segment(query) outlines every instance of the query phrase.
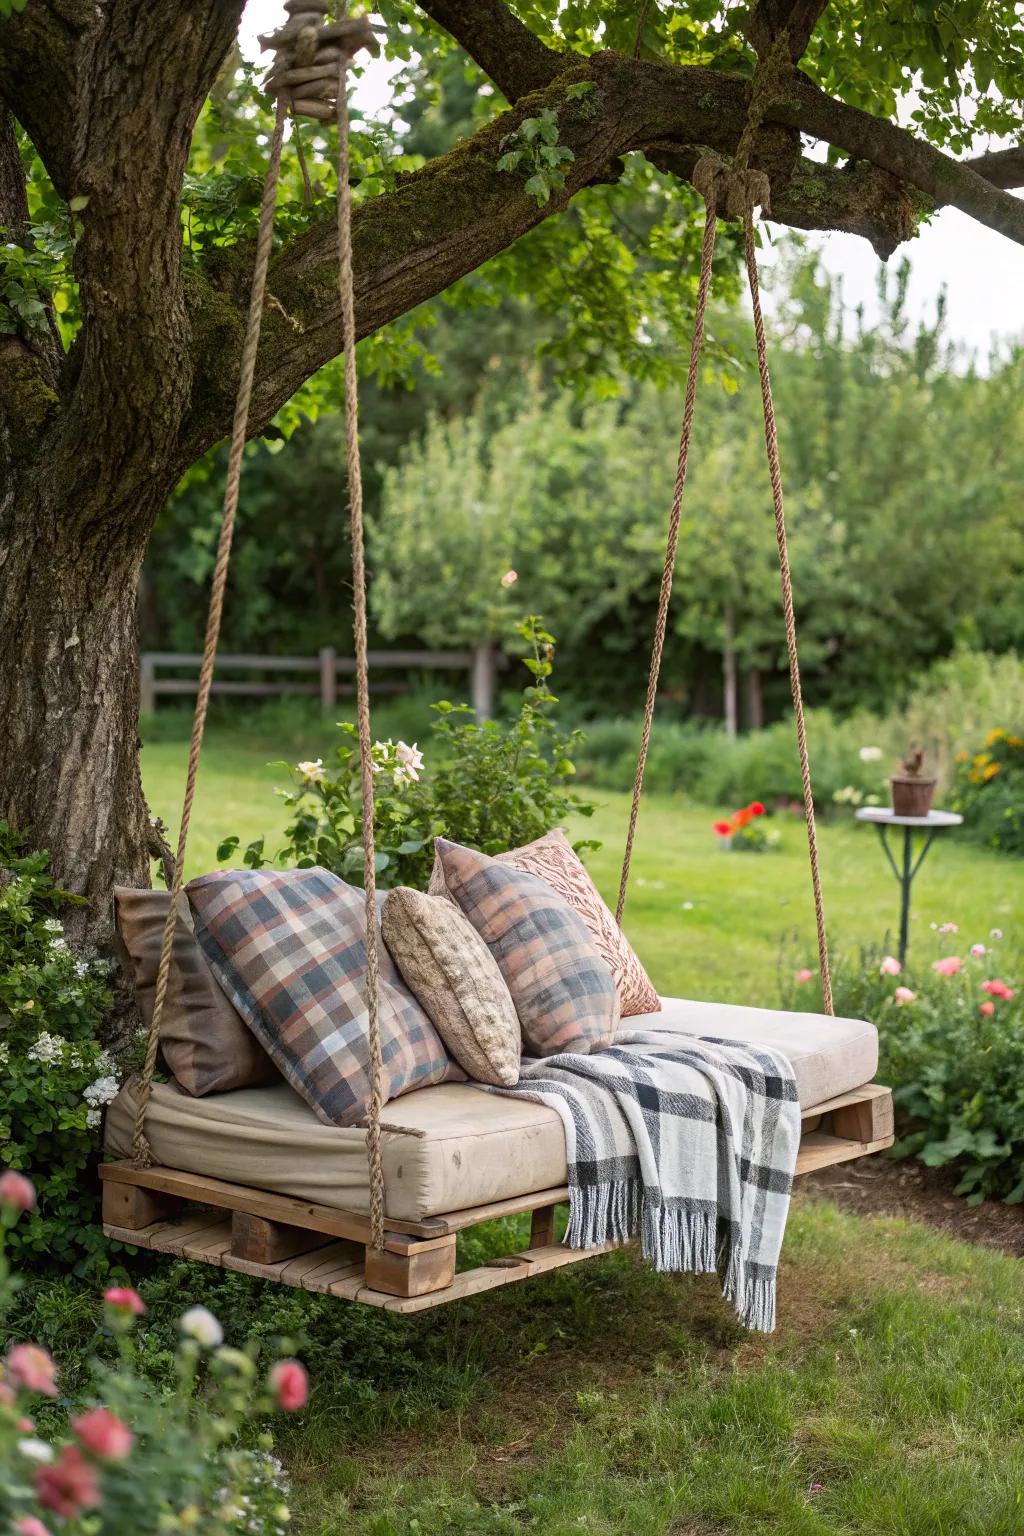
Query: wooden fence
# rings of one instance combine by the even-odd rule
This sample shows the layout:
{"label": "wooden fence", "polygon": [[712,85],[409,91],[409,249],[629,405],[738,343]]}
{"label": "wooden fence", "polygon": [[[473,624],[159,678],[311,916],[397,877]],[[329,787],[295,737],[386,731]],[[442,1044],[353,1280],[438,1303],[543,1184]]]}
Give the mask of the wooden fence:
{"label": "wooden fence", "polygon": [[[217,675],[212,685],[213,694],[258,697],[289,695],[319,696],[322,709],[328,713],[334,710],[339,698],[354,695],[354,682],[339,680],[355,675],[354,657],[337,655],[333,647],[322,647],[316,657],[272,656],[249,654],[217,655],[217,670],[272,673],[272,679],[226,679]],[[384,671],[467,671],[472,705],[479,719],[491,718],[494,710],[496,674],[505,658],[487,646],[471,651],[369,651],[372,693],[400,693],[408,690],[408,680],[379,679],[372,674]],[[140,657],[140,707],[143,714],[155,711],[158,697],[195,695],[199,677],[159,677],[160,669],[198,670],[202,659],[199,653],[143,652]]]}

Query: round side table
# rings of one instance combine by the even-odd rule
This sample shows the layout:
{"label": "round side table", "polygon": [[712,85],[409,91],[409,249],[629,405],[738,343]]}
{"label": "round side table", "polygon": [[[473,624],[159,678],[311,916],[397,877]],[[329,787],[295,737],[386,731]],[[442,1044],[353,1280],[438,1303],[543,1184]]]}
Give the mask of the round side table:
{"label": "round side table", "polygon": [[[956,813],[932,810],[924,817],[899,816],[889,807],[863,807],[855,812],[856,820],[873,824],[877,826],[884,851],[901,891],[900,929],[898,958],[902,966],[905,961],[909,935],[908,930],[912,883],[937,833],[942,830],[959,826],[964,818]],[[889,827],[903,827],[902,867],[897,862],[887,840]],[[914,854],[914,841],[915,831],[925,834],[915,861]]]}

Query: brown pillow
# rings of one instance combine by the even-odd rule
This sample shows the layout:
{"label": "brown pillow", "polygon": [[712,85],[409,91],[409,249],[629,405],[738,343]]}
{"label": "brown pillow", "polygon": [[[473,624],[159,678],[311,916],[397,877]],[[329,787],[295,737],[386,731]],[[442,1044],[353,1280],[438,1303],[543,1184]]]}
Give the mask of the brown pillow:
{"label": "brown pillow", "polygon": [[405,982],[430,1017],[449,1052],[474,1081],[510,1088],[519,1081],[521,1033],[515,1004],[487,945],[456,905],[410,888],[400,887],[389,892],[382,913],[383,939]]}
{"label": "brown pillow", "polygon": [[[182,894],[176,924],[169,981],[161,1022],[161,1049],[168,1068],[184,1091],[196,1097],[279,1080],[276,1068],[217,983],[193,931],[191,914],[186,897]],[[170,897],[167,891],[115,887],[114,894],[117,926],[129,960],[139,1006],[147,1027],[151,1024],[159,958]]]}
{"label": "brown pillow", "polygon": [[[562,829],[557,828],[525,846],[497,855],[497,861],[541,878],[582,918],[592,936],[598,951],[610,969],[619,995],[622,1018],[661,1011],[660,999],[644,968],[597,889]],[[441,857],[436,854],[428,892],[433,895],[448,895]]]}

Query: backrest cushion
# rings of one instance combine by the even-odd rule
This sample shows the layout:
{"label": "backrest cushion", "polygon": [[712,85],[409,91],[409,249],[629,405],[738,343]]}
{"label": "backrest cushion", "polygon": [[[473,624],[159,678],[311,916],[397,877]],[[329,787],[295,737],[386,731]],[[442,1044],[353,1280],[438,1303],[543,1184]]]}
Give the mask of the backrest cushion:
{"label": "backrest cushion", "polygon": [[[581,917],[591,934],[599,952],[610,968],[619,996],[622,1018],[661,1011],[660,999],[645,970],[562,829],[557,827],[529,844],[497,855],[497,861],[540,877]],[[446,895],[443,863],[436,853],[429,888],[431,895]]]}
{"label": "backrest cushion", "polygon": [[[325,1124],[353,1125],[366,1115],[370,1093],[364,894],[323,868],[289,870],[223,871],[194,879],[187,888],[198,937],[216,976],[262,1045],[291,1084]],[[404,984],[384,945],[380,944],[380,1018],[385,1102],[407,1091],[464,1076],[448,1055],[430,1019]]]}
{"label": "backrest cushion", "polygon": [[488,947],[455,903],[400,886],[389,893],[383,907],[382,930],[386,945],[407,983],[431,1018],[450,1053],[474,1081],[511,1088],[518,1082],[521,1051],[521,1028],[511,994]]}
{"label": "backrest cushion", "polygon": [[568,1051],[586,1053],[610,1044],[619,1018],[619,998],[612,976],[583,920],[544,880],[483,854],[439,838],[434,845],[442,863],[447,888],[491,952],[511,994],[522,1028],[524,1051],[537,1057]]}
{"label": "backrest cushion", "polygon": [[[175,928],[170,971],[161,1022],[161,1049],[167,1067],[183,1090],[196,1097],[280,1080],[276,1068],[216,980],[194,933],[188,901],[181,895]],[[170,896],[166,891],[116,887],[114,893],[116,926],[124,952],[122,963],[134,982],[137,1001],[148,1029],[152,1019],[157,973]]]}

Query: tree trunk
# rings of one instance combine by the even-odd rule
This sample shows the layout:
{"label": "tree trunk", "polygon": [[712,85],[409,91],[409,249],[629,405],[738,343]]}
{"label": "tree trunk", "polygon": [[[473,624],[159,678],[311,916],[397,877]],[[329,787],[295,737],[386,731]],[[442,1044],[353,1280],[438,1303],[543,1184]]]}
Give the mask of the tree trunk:
{"label": "tree trunk", "polygon": [[81,531],[42,511],[38,504],[18,510],[2,558],[5,621],[0,632],[0,713],[7,735],[0,761],[0,812],[16,829],[30,831],[33,845],[52,850],[56,880],[66,888],[89,899],[89,905],[66,913],[69,937],[87,946],[104,944],[110,932],[110,889],[115,883],[149,885],[149,850],[154,839],[143,794],[138,756],[137,588],[144,538],[156,509],[139,507],[139,538],[81,538]]}
{"label": "tree trunk", "polygon": [[724,720],[727,736],[731,739],[736,737],[738,729],[737,666],[735,646],[734,615],[732,605],[727,603],[724,612],[724,632],[722,665],[723,669],[723,704]]}
{"label": "tree trunk", "polygon": [[763,698],[760,670],[752,667],[744,673],[745,697],[745,725],[748,730],[760,730],[764,725]]}

